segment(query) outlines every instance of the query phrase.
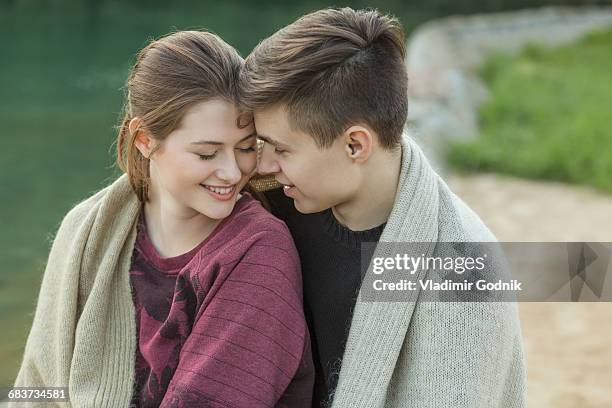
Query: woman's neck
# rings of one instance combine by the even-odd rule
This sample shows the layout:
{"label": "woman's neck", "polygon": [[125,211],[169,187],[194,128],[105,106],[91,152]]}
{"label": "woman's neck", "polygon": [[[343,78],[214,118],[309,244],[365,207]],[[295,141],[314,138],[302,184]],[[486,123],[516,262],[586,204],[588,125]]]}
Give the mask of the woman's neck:
{"label": "woman's neck", "polygon": [[144,204],[144,212],[148,237],[162,257],[172,257],[182,255],[195,247],[212,233],[221,220],[212,219],[192,209],[183,206],[171,199],[163,199],[154,193],[149,196],[149,201]]}

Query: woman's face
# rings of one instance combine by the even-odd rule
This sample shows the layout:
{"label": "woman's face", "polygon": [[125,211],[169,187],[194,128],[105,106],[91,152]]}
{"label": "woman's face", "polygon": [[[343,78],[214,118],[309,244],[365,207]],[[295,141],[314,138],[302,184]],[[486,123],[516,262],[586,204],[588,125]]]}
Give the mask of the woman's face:
{"label": "woman's face", "polygon": [[184,116],[180,126],[167,137],[150,157],[151,189],[152,198],[159,197],[164,212],[169,211],[175,216],[188,217],[200,213],[212,219],[221,219],[227,217],[233,209],[238,194],[249,180],[255,169],[257,160],[256,147],[256,136],[252,124],[241,129],[237,125],[239,114],[237,107],[233,104],[222,100],[212,100],[197,104],[190,108]]}

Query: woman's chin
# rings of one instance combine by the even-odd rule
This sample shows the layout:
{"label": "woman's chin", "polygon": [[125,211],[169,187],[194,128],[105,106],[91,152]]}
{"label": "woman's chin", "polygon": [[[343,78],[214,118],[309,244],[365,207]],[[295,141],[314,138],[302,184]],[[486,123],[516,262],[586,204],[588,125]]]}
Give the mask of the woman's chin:
{"label": "woman's chin", "polygon": [[203,205],[201,202],[196,210],[207,217],[211,219],[220,220],[228,217],[231,213],[235,205],[235,201],[227,201],[225,202],[219,202],[207,203]]}

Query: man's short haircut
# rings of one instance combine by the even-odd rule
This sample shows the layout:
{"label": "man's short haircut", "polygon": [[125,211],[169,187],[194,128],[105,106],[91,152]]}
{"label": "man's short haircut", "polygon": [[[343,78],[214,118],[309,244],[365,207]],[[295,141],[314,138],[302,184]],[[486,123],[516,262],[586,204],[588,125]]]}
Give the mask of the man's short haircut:
{"label": "man's short haircut", "polygon": [[311,134],[319,148],[330,147],[336,138],[350,126],[359,123],[366,124],[378,134],[380,143],[386,150],[399,147],[407,115],[407,76],[405,64],[405,34],[398,20],[374,10],[354,10],[350,8],[320,10],[306,15],[261,42],[248,57],[240,76],[239,99],[244,109],[251,111],[260,111],[278,104],[286,105],[292,129]]}

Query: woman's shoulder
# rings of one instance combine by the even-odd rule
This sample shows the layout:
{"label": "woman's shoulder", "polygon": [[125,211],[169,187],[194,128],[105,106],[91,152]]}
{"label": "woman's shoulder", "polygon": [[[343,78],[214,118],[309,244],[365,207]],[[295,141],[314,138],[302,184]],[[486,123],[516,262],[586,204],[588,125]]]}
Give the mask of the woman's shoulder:
{"label": "woman's shoulder", "polygon": [[283,221],[268,212],[261,203],[249,195],[245,195],[239,201],[226,225],[218,243],[223,245],[222,258],[227,259],[238,259],[259,264],[265,264],[274,267],[280,267],[299,271],[299,259],[295,245],[289,230]]}
{"label": "woman's shoulder", "polygon": [[127,201],[128,198],[136,198],[131,189],[127,176],[124,174],[110,184],[96,191],[92,194],[76,203],[66,214],[61,222],[60,229],[73,230],[83,223],[84,220],[87,219],[89,214],[96,211],[104,201],[106,197],[111,196],[119,201]]}
{"label": "woman's shoulder", "polygon": [[291,239],[291,235],[285,222],[275,216],[265,209],[260,202],[247,193],[239,200],[232,216],[232,224],[244,234],[251,234],[256,233],[263,238],[267,239],[279,235],[285,238]]}
{"label": "woman's shoulder", "polygon": [[108,187],[98,191],[86,198],[78,202],[66,213],[60,225],[60,230],[75,230],[99,204],[102,200],[108,188]]}
{"label": "woman's shoulder", "polygon": [[103,199],[107,192],[110,186],[108,186],[98,191],[97,191],[88,197],[83,199],[73,206],[69,211],[66,216],[68,218],[78,218],[89,212]]}

